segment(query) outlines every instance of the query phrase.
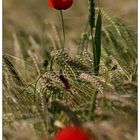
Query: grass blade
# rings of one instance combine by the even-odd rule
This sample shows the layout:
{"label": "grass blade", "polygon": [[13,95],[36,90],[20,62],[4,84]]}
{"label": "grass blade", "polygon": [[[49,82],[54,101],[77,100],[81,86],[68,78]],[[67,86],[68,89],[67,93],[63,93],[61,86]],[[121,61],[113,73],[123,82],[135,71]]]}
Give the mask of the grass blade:
{"label": "grass blade", "polygon": [[95,47],[94,51],[95,49],[94,53],[95,57],[94,58],[94,71],[95,75],[98,75],[99,71],[99,67],[101,54],[101,30],[102,22],[102,18],[100,10],[99,11],[96,25],[95,38],[95,44],[94,47]]}

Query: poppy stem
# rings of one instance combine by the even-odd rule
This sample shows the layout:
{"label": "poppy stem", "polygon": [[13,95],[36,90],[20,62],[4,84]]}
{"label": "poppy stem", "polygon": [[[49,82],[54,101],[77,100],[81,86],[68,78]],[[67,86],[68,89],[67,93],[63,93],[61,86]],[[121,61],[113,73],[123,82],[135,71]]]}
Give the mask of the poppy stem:
{"label": "poppy stem", "polygon": [[64,23],[63,12],[64,11],[60,10],[61,20],[62,24],[63,36],[62,49],[64,52],[65,40],[65,30]]}

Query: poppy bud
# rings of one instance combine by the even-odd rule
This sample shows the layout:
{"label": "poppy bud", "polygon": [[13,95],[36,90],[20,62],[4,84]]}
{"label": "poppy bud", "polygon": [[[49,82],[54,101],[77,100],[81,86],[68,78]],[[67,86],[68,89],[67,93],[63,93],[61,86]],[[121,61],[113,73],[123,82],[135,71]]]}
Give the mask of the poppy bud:
{"label": "poppy bud", "polygon": [[89,136],[88,135],[82,128],[76,127],[67,127],[63,129],[57,133],[54,139],[55,140],[90,140]]}
{"label": "poppy bud", "polygon": [[48,5],[52,8],[54,8],[58,10],[64,10],[69,8],[69,6],[70,8],[73,2],[73,0],[48,0]]}

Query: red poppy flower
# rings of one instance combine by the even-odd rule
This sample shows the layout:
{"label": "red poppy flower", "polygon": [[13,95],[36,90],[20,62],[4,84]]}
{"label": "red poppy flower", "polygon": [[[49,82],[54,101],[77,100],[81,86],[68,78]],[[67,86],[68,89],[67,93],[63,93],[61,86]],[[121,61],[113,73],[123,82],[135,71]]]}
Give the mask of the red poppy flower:
{"label": "red poppy flower", "polygon": [[90,140],[89,136],[88,136],[84,130],[78,127],[67,127],[61,130],[61,131],[57,133],[54,140]]}
{"label": "red poppy flower", "polygon": [[48,0],[48,5],[52,8],[54,8],[58,10],[64,10],[69,8],[69,6],[70,8],[73,2],[73,0]]}

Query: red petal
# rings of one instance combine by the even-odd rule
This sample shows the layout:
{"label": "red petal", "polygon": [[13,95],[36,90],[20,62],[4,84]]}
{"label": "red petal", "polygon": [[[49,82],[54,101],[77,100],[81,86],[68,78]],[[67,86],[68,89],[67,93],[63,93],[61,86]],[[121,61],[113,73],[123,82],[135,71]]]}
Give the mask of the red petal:
{"label": "red petal", "polygon": [[70,8],[73,2],[73,0],[49,0],[48,2],[49,6],[54,8],[58,10],[64,10],[69,8],[69,6]]}
{"label": "red petal", "polygon": [[63,8],[64,10],[69,8],[69,6],[70,8],[73,3],[73,0],[62,0],[63,2]]}
{"label": "red petal", "polygon": [[56,140],[90,140],[89,136],[88,136],[84,130],[78,127],[68,127],[61,130],[61,131],[56,134],[55,139]]}
{"label": "red petal", "polygon": [[50,0],[48,1],[48,5],[52,8],[54,8],[53,2],[54,1]]}

